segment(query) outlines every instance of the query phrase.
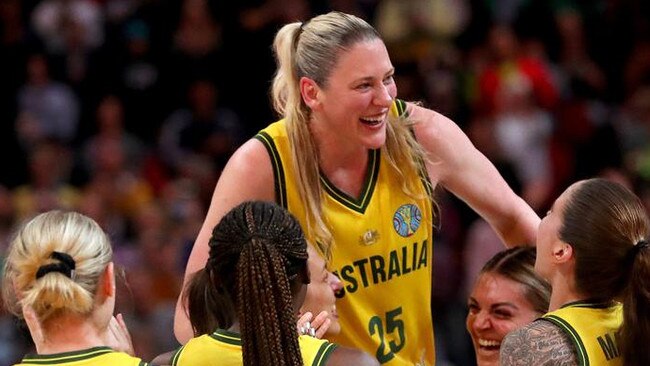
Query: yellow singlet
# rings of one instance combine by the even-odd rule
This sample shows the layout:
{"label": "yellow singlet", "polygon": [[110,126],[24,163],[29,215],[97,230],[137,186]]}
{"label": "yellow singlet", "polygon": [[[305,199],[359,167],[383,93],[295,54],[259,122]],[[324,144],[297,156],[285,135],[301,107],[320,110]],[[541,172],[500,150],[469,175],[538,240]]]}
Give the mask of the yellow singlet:
{"label": "yellow singlet", "polygon": [[26,355],[20,363],[14,366],[41,365],[74,366],[102,366],[106,365],[125,366],[147,366],[148,364],[140,359],[129,355],[125,353],[115,351],[108,347],[95,347],[89,349],[55,354],[43,355],[32,354]]}
{"label": "yellow singlet", "polygon": [[622,305],[618,303],[611,303],[599,304],[583,302],[576,302],[565,305],[556,311],[545,314],[542,319],[549,321],[558,326],[569,335],[576,349],[578,361],[580,366],[597,365],[611,365],[619,366],[623,364],[617,340],[616,334],[622,323]]}
{"label": "yellow singlet", "polygon": [[[434,342],[430,301],[432,280],[433,230],[432,206],[428,197],[425,184],[419,184],[418,199],[409,196],[402,191],[401,179],[391,167],[380,150],[368,151],[369,162],[364,185],[359,198],[349,197],[321,175],[321,183],[325,190],[323,208],[334,239],[332,258],[327,267],[341,278],[345,292],[336,304],[342,329],[341,335],[332,339],[335,343],[363,350],[376,357],[383,365],[434,365]],[[297,175],[293,168],[289,141],[284,121],[280,120],[261,131],[256,137],[266,146],[273,164],[277,202],[287,209],[307,228],[305,211],[296,186]],[[394,117],[404,110],[404,103],[398,100],[390,111]],[[420,182],[428,177],[415,173],[405,178]],[[308,239],[314,243],[313,233],[306,232]]]}
{"label": "yellow singlet", "polygon": [[[172,366],[208,366],[212,365],[227,366],[239,366],[243,365],[243,358],[241,344],[241,337],[239,334],[220,329],[209,335],[200,336],[192,339],[185,345],[177,350],[172,358]],[[299,345],[302,355],[303,362],[305,366],[319,366],[326,365],[327,360],[332,351],[336,348],[336,345],[325,340],[322,340],[303,335],[299,337]]]}

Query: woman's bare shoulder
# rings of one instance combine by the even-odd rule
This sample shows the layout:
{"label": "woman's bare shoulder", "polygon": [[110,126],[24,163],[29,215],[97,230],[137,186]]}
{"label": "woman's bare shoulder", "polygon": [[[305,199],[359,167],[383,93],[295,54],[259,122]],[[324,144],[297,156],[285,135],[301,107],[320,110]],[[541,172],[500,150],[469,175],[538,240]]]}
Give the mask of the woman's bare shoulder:
{"label": "woman's bare shoulder", "polygon": [[576,350],[568,335],[560,328],[549,321],[541,320],[537,320],[508,334],[502,342],[500,353],[500,363],[502,366],[513,365],[559,365],[568,366],[577,364]]}

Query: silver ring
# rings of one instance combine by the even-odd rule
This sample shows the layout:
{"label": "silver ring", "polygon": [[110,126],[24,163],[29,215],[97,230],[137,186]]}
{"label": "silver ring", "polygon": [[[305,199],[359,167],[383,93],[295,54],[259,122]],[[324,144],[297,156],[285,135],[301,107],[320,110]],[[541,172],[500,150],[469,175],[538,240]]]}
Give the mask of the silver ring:
{"label": "silver ring", "polygon": [[310,322],[305,322],[305,324],[299,328],[299,331],[301,335],[308,335],[312,337],[316,337],[316,329],[313,327],[312,327]]}

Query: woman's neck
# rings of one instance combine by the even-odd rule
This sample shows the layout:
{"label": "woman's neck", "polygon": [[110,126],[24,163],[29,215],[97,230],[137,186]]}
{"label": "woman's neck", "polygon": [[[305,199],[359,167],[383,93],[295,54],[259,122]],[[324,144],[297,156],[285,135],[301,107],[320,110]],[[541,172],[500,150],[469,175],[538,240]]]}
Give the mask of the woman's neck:
{"label": "woman's neck", "polygon": [[568,303],[569,303],[585,299],[585,296],[581,294],[577,291],[573,280],[567,280],[566,278],[562,278],[551,281],[552,291],[550,299],[549,308],[549,312],[556,310]]}
{"label": "woman's neck", "polygon": [[239,320],[235,320],[231,326],[227,330],[234,333],[241,334],[240,325],[238,321]]}
{"label": "woman's neck", "polygon": [[104,336],[105,332],[101,331],[87,318],[81,318],[77,316],[67,315],[63,315],[50,320],[44,325],[42,331],[44,336],[40,337],[35,335],[33,330],[30,328],[38,354],[52,354],[82,350],[94,347],[103,346],[107,346],[107,342]]}
{"label": "woman's neck", "polygon": [[319,155],[319,164],[323,171],[330,166],[339,167],[344,167],[358,165],[360,160],[365,163],[368,149],[360,144],[345,138],[345,131],[333,131],[316,122],[310,123],[310,130]]}

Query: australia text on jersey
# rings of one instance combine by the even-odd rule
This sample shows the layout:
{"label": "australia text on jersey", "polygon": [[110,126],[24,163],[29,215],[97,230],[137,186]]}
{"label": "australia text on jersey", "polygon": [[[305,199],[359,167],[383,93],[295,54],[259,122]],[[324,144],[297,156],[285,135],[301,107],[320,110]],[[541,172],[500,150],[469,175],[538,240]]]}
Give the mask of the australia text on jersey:
{"label": "australia text on jersey", "polygon": [[336,297],[344,297],[345,292],[353,293],[359,290],[360,287],[366,288],[370,286],[389,281],[394,277],[404,276],[414,271],[420,270],[428,266],[428,244],[426,238],[422,243],[414,242],[392,250],[387,256],[375,255],[357,260],[344,266],[333,272],[343,281],[345,291],[341,291]]}

